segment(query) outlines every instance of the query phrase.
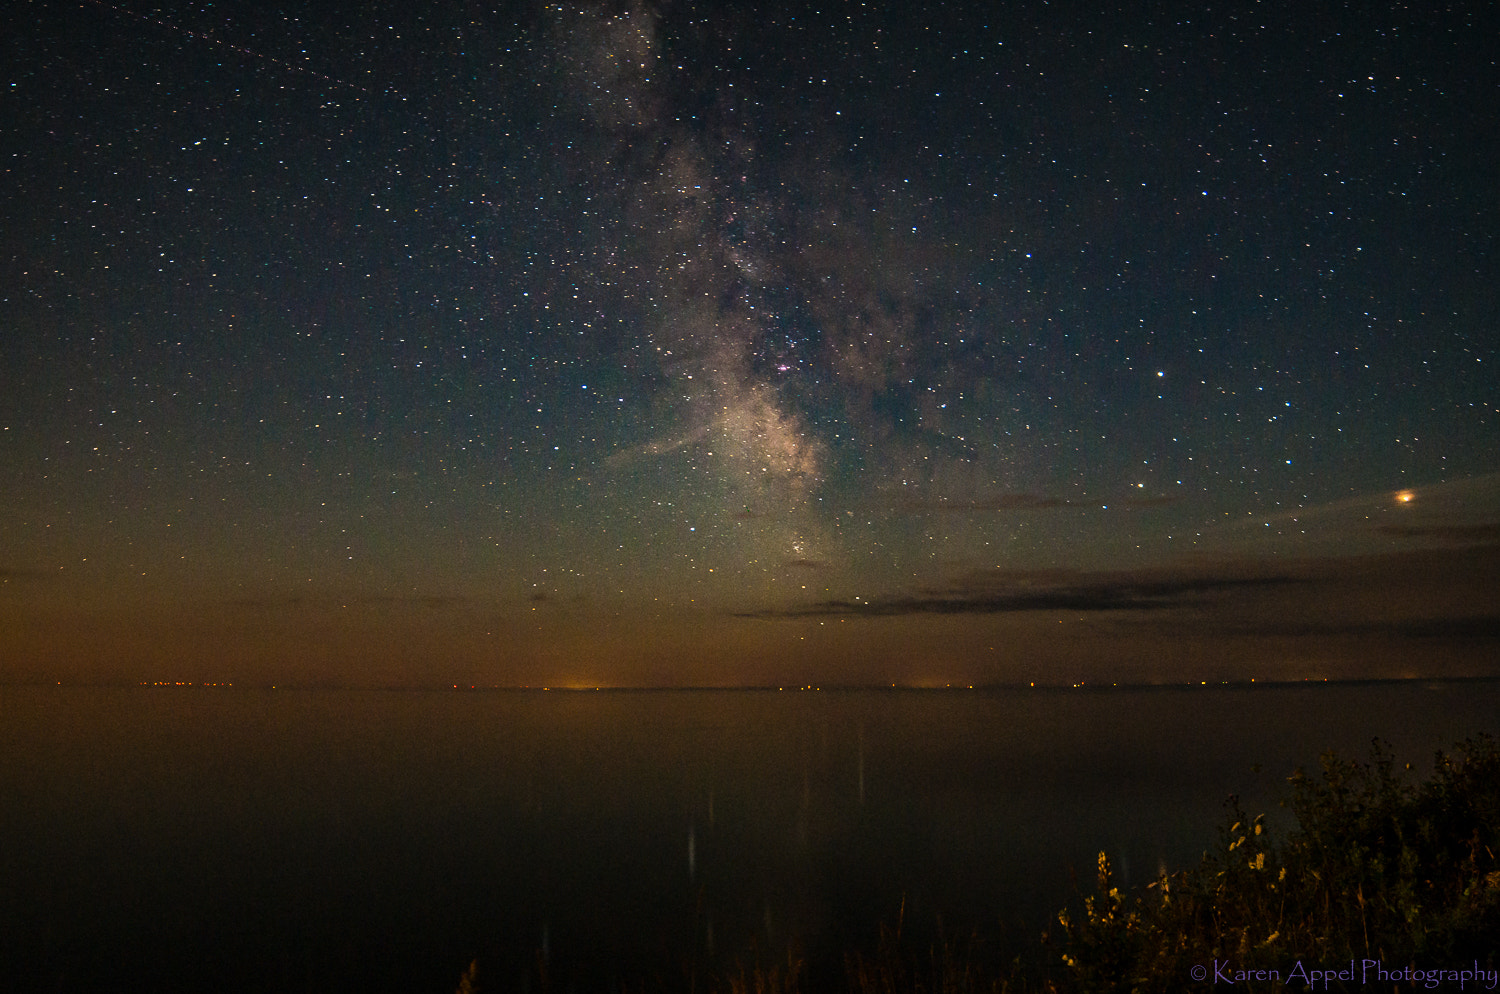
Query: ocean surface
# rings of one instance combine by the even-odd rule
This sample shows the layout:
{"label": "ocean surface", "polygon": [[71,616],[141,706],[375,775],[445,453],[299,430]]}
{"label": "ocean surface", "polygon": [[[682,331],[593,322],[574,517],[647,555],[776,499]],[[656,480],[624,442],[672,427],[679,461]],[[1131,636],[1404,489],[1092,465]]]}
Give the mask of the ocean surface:
{"label": "ocean surface", "polygon": [[806,691],[355,691],[177,687],[0,687],[0,991],[450,991],[475,957],[484,990],[528,990],[609,990],[643,981],[686,989],[692,976],[788,959],[837,965],[847,950],[872,949],[883,923],[912,943],[975,935],[998,950],[1042,931],[1079,886],[1090,887],[1097,852],[1107,850],[1126,884],[1193,863],[1216,840],[1228,794],[1283,828],[1286,776],[1330,749],[1361,758],[1377,735],[1424,774],[1436,749],[1479,731],[1500,732],[1500,681],[1233,687]]}

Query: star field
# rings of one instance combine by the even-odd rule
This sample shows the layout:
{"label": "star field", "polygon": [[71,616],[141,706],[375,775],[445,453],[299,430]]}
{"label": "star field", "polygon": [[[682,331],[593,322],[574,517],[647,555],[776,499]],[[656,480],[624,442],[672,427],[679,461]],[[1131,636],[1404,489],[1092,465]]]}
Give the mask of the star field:
{"label": "star field", "polygon": [[[1074,670],[1139,678],[1462,671],[1493,655],[1494,527],[1500,519],[1495,163],[1497,71],[1481,4],[1426,10],[975,7],[532,4],[497,11],[324,3],[289,15],[241,4],[158,8],[89,2],[31,7],[6,46],[4,195],[0,195],[0,632],[8,632],[0,679],[268,679],[389,683],[756,683],[803,676],[849,681],[1070,679]],[[1406,595],[1367,584],[1370,574],[1421,578]],[[1379,635],[1387,620],[1448,636]]]}

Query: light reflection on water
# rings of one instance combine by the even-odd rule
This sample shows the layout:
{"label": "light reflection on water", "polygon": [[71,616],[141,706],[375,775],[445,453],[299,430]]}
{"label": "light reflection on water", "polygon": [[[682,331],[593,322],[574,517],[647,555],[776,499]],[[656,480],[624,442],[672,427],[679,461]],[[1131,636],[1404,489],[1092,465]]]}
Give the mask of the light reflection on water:
{"label": "light reflection on water", "polygon": [[720,969],[796,949],[813,959],[872,944],[879,924],[901,918],[910,935],[999,931],[1034,935],[1068,897],[1071,867],[1087,882],[1098,849],[1108,848],[1127,883],[1190,860],[1211,843],[1227,793],[1272,816],[1287,773],[1330,747],[1358,756],[1378,734],[1425,770],[1433,748],[1500,723],[1500,684],[1476,683],[1155,690],[943,692],[359,692],[176,688],[0,688],[0,988],[65,990],[128,981],[131,986],[266,990],[322,984],[337,989],[448,990],[473,956],[497,983],[534,977],[539,957],[554,976],[682,979],[687,969]]}

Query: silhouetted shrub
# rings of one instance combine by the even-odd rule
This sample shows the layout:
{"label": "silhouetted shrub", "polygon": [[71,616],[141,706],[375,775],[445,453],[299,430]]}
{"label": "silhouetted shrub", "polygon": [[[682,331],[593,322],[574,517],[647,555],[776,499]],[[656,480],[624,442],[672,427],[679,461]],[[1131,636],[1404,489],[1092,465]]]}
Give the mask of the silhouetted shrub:
{"label": "silhouetted shrub", "polygon": [[1127,896],[1114,887],[1107,855],[1100,853],[1095,893],[1084,900],[1081,912],[1062,913],[1064,975],[1045,984],[1051,989],[1099,991],[1156,991],[1189,985],[1194,967],[1224,962],[1226,971],[1279,970],[1282,989],[1294,963],[1334,966],[1369,959],[1391,968],[1495,967],[1495,939],[1500,933],[1500,751],[1490,736],[1478,736],[1437,755],[1432,778],[1412,787],[1378,739],[1367,762],[1345,761],[1331,754],[1323,756],[1321,778],[1298,770],[1291,778],[1290,806],[1297,826],[1278,846],[1260,817],[1249,819],[1234,798],[1217,847],[1195,868],[1163,876],[1139,893]]}

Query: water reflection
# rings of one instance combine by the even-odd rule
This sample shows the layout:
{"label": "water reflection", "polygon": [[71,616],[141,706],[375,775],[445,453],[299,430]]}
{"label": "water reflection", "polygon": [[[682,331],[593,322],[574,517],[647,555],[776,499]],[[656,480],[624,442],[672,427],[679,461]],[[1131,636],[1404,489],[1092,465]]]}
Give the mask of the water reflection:
{"label": "water reflection", "polygon": [[531,983],[539,968],[592,989],[641,975],[675,979],[752,960],[783,961],[789,948],[815,959],[872,943],[880,922],[901,918],[911,936],[1000,927],[1036,932],[1068,895],[1070,866],[1087,878],[1099,848],[1110,847],[1120,878],[1138,878],[1193,859],[1210,840],[1226,793],[1271,815],[1286,772],[1331,746],[1356,755],[1378,733],[1419,763],[1454,736],[1496,726],[1500,697],[1494,684],[1469,684],[1458,694],[1411,686],[979,693],[372,693],[2,688],[0,702],[0,988],[33,989],[153,979],[157,986],[253,990],[326,985],[377,990],[451,989],[454,975],[476,955],[487,974]]}

